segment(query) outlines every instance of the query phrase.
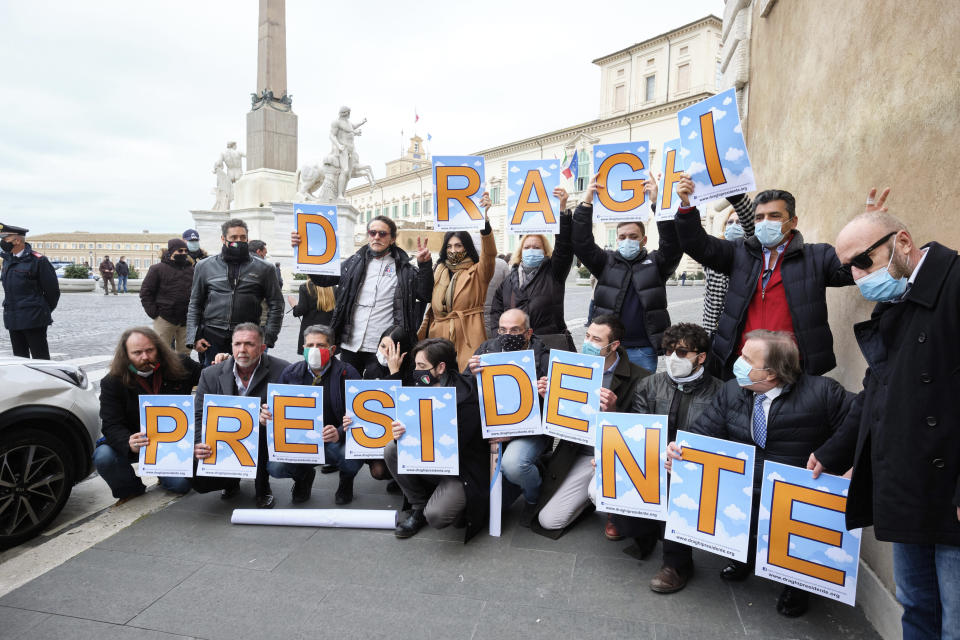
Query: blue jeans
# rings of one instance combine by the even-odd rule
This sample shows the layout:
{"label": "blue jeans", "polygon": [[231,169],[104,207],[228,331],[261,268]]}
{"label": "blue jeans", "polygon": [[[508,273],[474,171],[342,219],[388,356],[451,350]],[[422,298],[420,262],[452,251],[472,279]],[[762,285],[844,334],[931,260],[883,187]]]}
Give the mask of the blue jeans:
{"label": "blue jeans", "polygon": [[[115,451],[109,444],[103,443],[96,448],[93,456],[96,470],[110,488],[115,499],[121,499],[142,494],[146,488],[142,481],[134,472],[133,467],[126,454],[121,454]],[[188,492],[191,487],[191,478],[185,477],[159,477],[159,482],[161,486],[170,491],[183,494]]]}
{"label": "blue jeans", "polygon": [[[343,456],[344,449],[341,438],[341,442],[324,443],[325,464],[338,464],[340,477],[351,478],[355,477],[366,461],[359,459],[346,460]],[[289,478],[299,482],[315,465],[271,461],[267,463],[268,472],[271,477],[278,478]]]}
{"label": "blue jeans", "polygon": [[657,372],[658,357],[655,349],[651,347],[636,347],[632,348],[625,348],[629,361],[647,370],[652,374]]}
{"label": "blue jeans", "polygon": [[119,292],[120,291],[126,294],[127,290],[127,284],[128,276],[119,275],[117,284]]}
{"label": "blue jeans", "polygon": [[541,476],[536,462],[546,449],[552,443],[552,438],[547,436],[526,436],[515,438],[503,445],[503,452],[501,462],[501,468],[504,478],[510,482],[519,486],[527,503],[534,504],[538,501],[542,482]]}
{"label": "blue jeans", "polygon": [[902,626],[904,640],[938,639],[953,640],[960,638],[960,545],[893,543],[894,572],[897,599],[903,605]]}

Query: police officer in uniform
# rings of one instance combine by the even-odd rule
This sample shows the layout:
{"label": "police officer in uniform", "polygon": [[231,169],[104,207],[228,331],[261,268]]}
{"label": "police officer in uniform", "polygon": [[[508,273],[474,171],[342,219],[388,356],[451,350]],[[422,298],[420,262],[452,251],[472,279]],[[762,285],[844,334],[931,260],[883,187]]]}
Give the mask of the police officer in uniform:
{"label": "police officer in uniform", "polygon": [[0,257],[3,261],[1,279],[4,291],[3,310],[4,325],[9,331],[14,356],[50,359],[47,339],[47,328],[52,322],[52,311],[56,308],[60,295],[59,284],[54,268],[45,256],[32,250],[24,238],[29,229],[0,223]]}

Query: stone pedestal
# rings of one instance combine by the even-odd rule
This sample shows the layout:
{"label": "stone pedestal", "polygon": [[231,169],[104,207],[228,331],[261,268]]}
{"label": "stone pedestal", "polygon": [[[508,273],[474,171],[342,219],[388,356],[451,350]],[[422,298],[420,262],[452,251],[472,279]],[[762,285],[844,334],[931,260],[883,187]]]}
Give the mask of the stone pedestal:
{"label": "stone pedestal", "polygon": [[269,103],[247,113],[247,147],[246,151],[248,171],[266,168],[294,173],[297,168],[297,143],[298,123],[297,116],[291,111],[283,111],[276,108]]}
{"label": "stone pedestal", "polygon": [[234,206],[236,210],[243,210],[261,207],[268,208],[271,202],[287,201],[295,199],[296,189],[295,171],[285,171],[273,169],[261,168],[246,172],[234,186]]}
{"label": "stone pedestal", "polygon": [[[273,222],[273,233],[272,240],[267,240],[269,254],[274,258],[273,262],[280,261],[285,283],[293,280],[293,250],[290,244],[290,235],[294,228],[294,202],[272,202],[271,207]],[[356,247],[354,233],[360,212],[348,203],[337,203],[338,211],[338,238],[340,245],[341,260],[345,260],[355,253]]]}

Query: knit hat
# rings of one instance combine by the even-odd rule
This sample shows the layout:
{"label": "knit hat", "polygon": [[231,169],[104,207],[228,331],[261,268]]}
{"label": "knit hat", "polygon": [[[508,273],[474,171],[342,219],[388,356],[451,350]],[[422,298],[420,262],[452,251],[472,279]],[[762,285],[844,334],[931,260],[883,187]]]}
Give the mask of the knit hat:
{"label": "knit hat", "polygon": [[179,249],[187,249],[187,244],[181,239],[177,238],[173,238],[168,241],[167,245],[168,247],[168,252],[172,253]]}

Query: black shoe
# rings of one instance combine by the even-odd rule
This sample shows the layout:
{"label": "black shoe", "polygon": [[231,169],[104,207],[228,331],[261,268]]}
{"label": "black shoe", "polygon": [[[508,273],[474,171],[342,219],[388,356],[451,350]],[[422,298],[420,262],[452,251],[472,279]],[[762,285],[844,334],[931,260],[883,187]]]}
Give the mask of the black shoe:
{"label": "black shoe", "polygon": [[273,509],[275,501],[274,497],[272,493],[265,493],[267,494],[257,495],[255,500],[257,509]]}
{"label": "black shoe", "polygon": [[524,500],[524,505],[520,515],[519,525],[528,529],[531,527],[533,519],[538,514],[537,503],[529,503]]}
{"label": "black shoe", "polygon": [[411,513],[398,523],[395,529],[394,533],[397,538],[405,539],[413,536],[427,524],[424,514],[422,509],[414,509]]}
{"label": "black shoe", "polygon": [[227,500],[232,498],[238,494],[240,490],[240,486],[239,481],[238,483],[228,488],[224,488],[221,492],[220,498],[223,500]]}
{"label": "black shoe", "polygon": [[751,570],[748,564],[732,561],[723,568],[720,573],[721,578],[728,581],[742,581],[749,577]]}
{"label": "black shoe", "polygon": [[354,477],[347,477],[341,474],[339,484],[335,494],[335,504],[340,505],[350,504],[353,500],[354,494],[353,489],[354,481]]}
{"label": "black shoe", "polygon": [[809,604],[809,593],[805,591],[787,586],[783,590],[778,598],[776,609],[778,613],[787,617],[798,617],[803,615],[808,610]]}
{"label": "black shoe", "polygon": [[321,466],[321,474],[328,474],[336,472],[339,470],[338,464],[325,464]]}
{"label": "black shoe", "polygon": [[388,494],[399,495],[403,493],[398,483],[394,480],[390,480],[386,486],[386,490]]}
{"label": "black shoe", "polygon": [[300,479],[294,482],[291,492],[292,503],[297,504],[305,502],[310,499],[313,485],[316,475],[315,469],[311,467],[307,473]]}

